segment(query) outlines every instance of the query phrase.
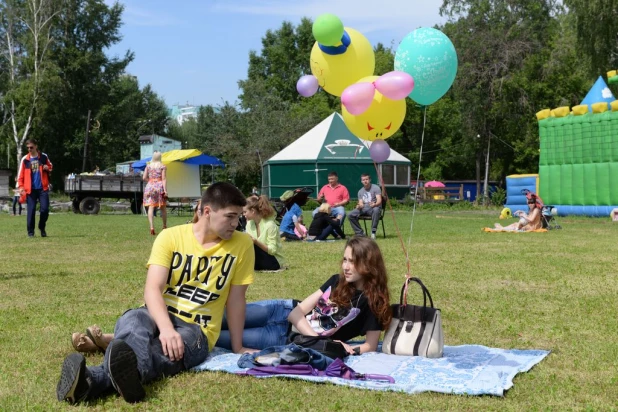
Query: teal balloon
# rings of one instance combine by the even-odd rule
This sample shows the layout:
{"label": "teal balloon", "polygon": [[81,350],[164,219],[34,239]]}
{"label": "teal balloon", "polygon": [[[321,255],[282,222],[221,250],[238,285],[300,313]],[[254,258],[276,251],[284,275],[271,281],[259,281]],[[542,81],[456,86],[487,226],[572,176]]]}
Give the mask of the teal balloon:
{"label": "teal balloon", "polygon": [[415,86],[409,97],[419,104],[424,106],[432,104],[443,96],[450,88],[456,76],[458,65],[457,54],[454,46],[448,37],[439,30],[431,28],[420,28],[408,34],[401,42],[396,52],[395,58],[394,69],[408,73],[413,77]]}

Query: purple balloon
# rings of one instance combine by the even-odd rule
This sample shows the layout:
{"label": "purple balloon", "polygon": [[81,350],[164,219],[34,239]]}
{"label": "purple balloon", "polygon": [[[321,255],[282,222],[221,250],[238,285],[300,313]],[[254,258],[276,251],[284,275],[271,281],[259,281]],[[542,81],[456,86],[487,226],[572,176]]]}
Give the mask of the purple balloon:
{"label": "purple balloon", "polygon": [[371,157],[374,162],[378,163],[382,163],[388,159],[390,155],[391,150],[388,144],[385,140],[381,139],[376,139],[378,140],[374,140],[369,148],[369,152]]}
{"label": "purple balloon", "polygon": [[304,97],[310,97],[314,95],[317,91],[319,87],[318,80],[315,76],[311,75],[305,75],[300,78],[297,82],[296,88],[299,94]]}

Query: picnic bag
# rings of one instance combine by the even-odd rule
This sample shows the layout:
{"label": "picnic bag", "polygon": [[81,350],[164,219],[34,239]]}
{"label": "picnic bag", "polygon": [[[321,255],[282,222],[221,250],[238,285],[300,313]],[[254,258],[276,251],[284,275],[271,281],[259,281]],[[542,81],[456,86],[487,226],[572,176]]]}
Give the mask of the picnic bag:
{"label": "picnic bag", "polygon": [[328,337],[320,336],[313,336],[298,334],[292,334],[291,339],[292,343],[302,347],[312,349],[332,359],[336,359],[338,358],[342,359],[349,355],[346,350],[340,342],[336,342]]}
{"label": "picnic bag", "polygon": [[[438,358],[443,356],[443,335],[440,310],[434,307],[430,293],[420,279],[412,277],[406,279],[401,291],[400,304],[391,305],[392,311],[392,320],[385,334],[382,346],[382,351],[387,354],[415,356],[420,356],[430,358]],[[407,305],[404,293],[410,282],[416,282],[423,290],[423,306]],[[428,299],[430,306],[426,306]]]}

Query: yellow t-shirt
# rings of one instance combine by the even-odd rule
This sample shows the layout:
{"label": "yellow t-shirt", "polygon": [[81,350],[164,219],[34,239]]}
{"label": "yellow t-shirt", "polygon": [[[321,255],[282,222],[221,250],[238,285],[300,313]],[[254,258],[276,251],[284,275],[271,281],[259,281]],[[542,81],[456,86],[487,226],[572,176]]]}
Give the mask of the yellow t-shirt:
{"label": "yellow t-shirt", "polygon": [[170,269],[163,297],[169,312],[185,321],[198,323],[207,337],[210,350],[213,348],[219,336],[225,307],[231,285],[247,285],[253,282],[255,255],[251,238],[246,234],[235,231],[231,239],[222,241],[208,249],[204,249],[195,237],[192,230],[193,224],[187,224],[167,229],[161,232],[155,240],[147,266],[154,264],[166,267]]}

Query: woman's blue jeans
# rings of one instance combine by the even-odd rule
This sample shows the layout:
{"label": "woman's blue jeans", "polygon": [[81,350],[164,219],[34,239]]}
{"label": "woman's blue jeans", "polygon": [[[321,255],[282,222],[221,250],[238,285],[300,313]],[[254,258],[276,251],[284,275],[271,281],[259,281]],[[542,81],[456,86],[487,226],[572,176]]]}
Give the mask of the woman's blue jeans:
{"label": "woman's blue jeans", "polygon": [[[294,306],[292,298],[285,300],[267,300],[249,303],[246,306],[245,324],[243,332],[243,347],[257,349],[262,349],[273,346],[286,345],[288,336],[289,324],[287,318]],[[222,325],[222,329],[218,340],[216,346],[232,350],[231,340],[225,316]]]}

